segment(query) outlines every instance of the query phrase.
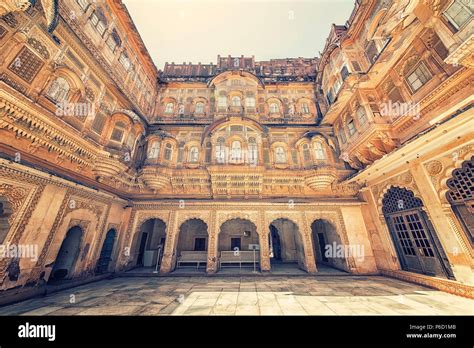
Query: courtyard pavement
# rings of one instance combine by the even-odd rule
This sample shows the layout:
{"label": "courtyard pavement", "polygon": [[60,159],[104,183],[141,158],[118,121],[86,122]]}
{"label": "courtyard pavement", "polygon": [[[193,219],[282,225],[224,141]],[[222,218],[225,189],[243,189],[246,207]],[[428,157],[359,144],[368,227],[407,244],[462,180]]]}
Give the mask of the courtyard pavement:
{"label": "courtyard pavement", "polygon": [[227,277],[135,278],[131,277],[108,279],[21,302],[16,304],[0,307],[0,315],[194,315],[474,315],[474,300],[464,298],[391,278],[375,276],[288,277],[280,276],[263,278],[257,277]]}

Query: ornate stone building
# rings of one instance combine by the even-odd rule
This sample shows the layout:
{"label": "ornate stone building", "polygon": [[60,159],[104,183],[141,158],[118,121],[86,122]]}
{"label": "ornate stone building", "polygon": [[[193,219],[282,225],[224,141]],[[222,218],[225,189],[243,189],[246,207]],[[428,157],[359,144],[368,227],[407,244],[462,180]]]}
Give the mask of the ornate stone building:
{"label": "ornate stone building", "polygon": [[[311,274],[326,265],[355,274],[384,274],[472,297],[473,273],[473,193],[472,28],[472,5],[465,1],[358,1],[346,25],[333,25],[321,57],[259,61],[252,57],[218,56],[216,64],[167,63],[163,71],[157,71],[124,5],[119,1],[62,0],[56,1],[5,2],[0,9],[0,242],[5,246],[32,246],[38,257],[5,257],[0,260],[1,289],[25,288],[68,279],[87,279],[97,274],[150,266],[166,274],[187,263],[205,266],[206,273],[215,273],[227,263],[245,262],[256,248],[260,272],[270,272],[282,264],[291,264]],[[346,253],[341,257],[326,257],[327,245],[358,247],[364,255]]]}

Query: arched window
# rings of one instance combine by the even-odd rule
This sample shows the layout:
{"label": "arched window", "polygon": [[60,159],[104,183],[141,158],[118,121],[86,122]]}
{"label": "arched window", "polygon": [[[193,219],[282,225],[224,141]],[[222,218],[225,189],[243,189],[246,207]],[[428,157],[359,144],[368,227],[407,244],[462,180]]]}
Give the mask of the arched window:
{"label": "arched window", "polygon": [[232,142],[231,153],[231,160],[236,161],[240,161],[242,158],[242,149],[241,142],[237,140],[236,140]]}
{"label": "arched window", "polygon": [[198,147],[194,146],[192,147],[191,148],[189,154],[189,162],[193,163],[197,163],[199,160],[199,151]]}
{"label": "arched window", "polygon": [[241,101],[240,97],[236,96],[233,96],[232,99],[232,106],[235,107],[240,107],[241,105]]}
{"label": "arched window", "polygon": [[319,142],[315,142],[314,144],[315,158],[318,160],[322,160],[326,159],[325,152],[324,154],[324,149],[322,143]]}
{"label": "arched window", "polygon": [[197,104],[196,102],[195,111],[196,113],[200,114],[204,113],[204,103],[202,102],[198,102]]}
{"label": "arched window", "polygon": [[149,159],[156,159],[159,157],[160,147],[161,144],[157,141],[153,142],[149,151],[148,156]]}
{"label": "arched window", "polygon": [[114,53],[116,48],[121,46],[121,40],[118,34],[114,28],[112,32],[109,36],[106,41],[107,46],[111,49],[112,53],[113,51]]}
{"label": "arched window", "polygon": [[209,141],[206,145],[205,160],[206,163],[210,163],[212,159],[212,145]]}
{"label": "arched window", "polygon": [[169,114],[173,113],[174,105],[174,104],[170,102],[171,103],[167,103],[165,109],[165,113],[167,114]]}
{"label": "arched window", "polygon": [[276,103],[271,103],[270,106],[270,113],[274,114],[275,113],[279,113],[279,105]]}
{"label": "arched window", "polygon": [[302,113],[305,114],[309,114],[310,112],[308,103],[304,102],[306,103],[302,103],[301,108]]}
{"label": "arched window", "polygon": [[283,163],[287,163],[286,152],[284,148],[280,146],[275,149],[275,162],[278,163],[282,164]]}
{"label": "arched window", "polygon": [[125,125],[123,122],[117,122],[112,132],[111,139],[111,140],[122,143],[123,138],[123,134],[124,136],[126,126]]}
{"label": "arched window", "polygon": [[310,148],[308,144],[304,144],[303,147],[303,158],[305,162],[309,162],[311,159],[310,152]]}
{"label": "arched window", "polygon": [[248,149],[249,153],[248,156],[250,164],[256,165],[258,162],[258,147],[256,141],[257,140],[253,137],[252,137],[247,141],[249,142]]}
{"label": "arched window", "polygon": [[167,145],[166,143],[164,155],[165,160],[171,160],[172,154],[172,145],[168,143]]}
{"label": "arched window", "polygon": [[225,96],[219,96],[218,101],[218,105],[220,108],[228,106],[227,105],[227,97]]}
{"label": "arched window", "polygon": [[51,84],[47,94],[51,99],[58,103],[66,101],[70,89],[70,85],[69,84],[64,78],[60,77],[57,77]]}
{"label": "arched window", "polygon": [[224,163],[225,161],[225,139],[223,138],[218,138],[217,142],[216,151],[216,159],[217,163]]}

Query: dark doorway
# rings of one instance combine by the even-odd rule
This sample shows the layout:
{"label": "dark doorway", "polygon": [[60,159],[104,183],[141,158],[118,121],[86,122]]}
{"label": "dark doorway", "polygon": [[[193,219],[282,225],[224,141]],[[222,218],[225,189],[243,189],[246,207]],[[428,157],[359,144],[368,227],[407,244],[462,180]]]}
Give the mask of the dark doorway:
{"label": "dark doorway", "polygon": [[281,247],[280,238],[277,229],[272,225],[270,225],[270,233],[271,243],[273,258],[274,260],[281,261]]}
{"label": "dark doorway", "polygon": [[206,238],[195,238],[194,252],[195,251],[206,251]]}
{"label": "dark doorway", "polygon": [[144,254],[148,238],[148,234],[147,232],[143,232],[142,235],[139,248],[139,252],[137,260],[137,266],[143,266],[143,264]]}
{"label": "dark doorway", "polygon": [[108,270],[110,262],[112,259],[112,254],[116,236],[116,229],[112,229],[107,232],[106,237],[103,244],[98,262],[97,261],[96,273],[101,274],[106,273]]}
{"label": "dark doorway", "polygon": [[422,209],[423,205],[422,201],[414,196],[413,192],[403,188],[391,187],[385,195],[382,201],[384,214],[401,263],[402,269],[414,272],[433,276],[452,277],[452,273],[450,269],[444,252],[429,219]]}
{"label": "dark doorway", "polygon": [[232,238],[231,239],[231,250],[235,251],[238,250],[240,251],[241,249],[241,238],[239,237],[234,237]]}
{"label": "dark doorway", "polygon": [[326,249],[326,242],[325,238],[324,233],[318,233],[318,237],[319,245],[321,253],[322,260],[325,262],[328,262],[328,257],[327,259],[325,251]]}
{"label": "dark doorway", "polygon": [[80,250],[80,246],[83,232],[79,226],[75,226],[68,230],[65,238],[62,243],[54,264],[51,274],[50,280],[58,280],[69,279],[72,277],[74,269]]}

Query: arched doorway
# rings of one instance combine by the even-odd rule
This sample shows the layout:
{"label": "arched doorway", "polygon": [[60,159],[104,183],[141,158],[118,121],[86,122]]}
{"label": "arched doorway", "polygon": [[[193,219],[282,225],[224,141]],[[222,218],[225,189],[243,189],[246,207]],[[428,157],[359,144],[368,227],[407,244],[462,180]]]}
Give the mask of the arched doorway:
{"label": "arched doorway", "polygon": [[449,189],[447,193],[447,198],[465,233],[472,247],[474,247],[474,156],[469,161],[465,161],[462,165],[462,167],[453,171],[452,178],[447,181],[447,185]]}
{"label": "arched doorway", "polygon": [[54,264],[49,280],[54,281],[72,278],[76,262],[80,251],[80,247],[83,234],[82,227],[76,226],[69,229],[67,233],[65,238],[62,243]]}
{"label": "arched doorway", "polygon": [[96,274],[102,274],[108,272],[109,265],[112,258],[112,254],[116,237],[116,229],[111,229],[107,232],[101,251],[100,256],[97,263],[96,270]]}
{"label": "arched doorway", "polygon": [[341,253],[340,249],[345,251],[344,246],[336,229],[331,223],[326,220],[319,219],[314,221],[311,226],[315,259],[317,266],[321,264],[345,271],[348,271],[346,256],[347,256],[345,252]]}
{"label": "arched doorway", "polygon": [[273,221],[269,226],[270,231],[269,236],[269,242],[270,260],[273,269],[276,266],[283,264],[287,267],[293,265],[302,269],[305,270],[305,255],[303,242],[299,230],[298,225],[289,219],[281,218]]}
{"label": "arched doorway", "polygon": [[176,264],[178,267],[182,267],[191,265],[199,268],[202,266],[206,267],[207,263],[208,237],[208,226],[202,219],[189,219],[180,226],[177,246],[176,251],[177,260]]}
{"label": "arched doorway", "polygon": [[0,243],[3,243],[9,231],[10,226],[9,223],[9,218],[13,212],[12,209],[10,202],[4,197],[0,197]]}
{"label": "arched doorway", "polygon": [[237,218],[226,221],[221,225],[218,237],[219,264],[220,268],[229,267],[240,267],[259,268],[259,238],[255,224],[251,221],[244,219]]}
{"label": "arched doorway", "polygon": [[156,267],[157,262],[160,263],[164,248],[166,237],[166,224],[160,219],[151,219],[146,221],[141,225],[137,240],[138,244],[136,250],[136,266],[141,267]]}
{"label": "arched doorway", "polygon": [[447,262],[447,259],[427,215],[423,210],[423,205],[422,201],[414,196],[413,192],[403,188],[391,187],[384,196],[382,203],[382,210],[398,254],[402,269],[405,270],[428,275],[446,277],[452,277],[452,273]]}

